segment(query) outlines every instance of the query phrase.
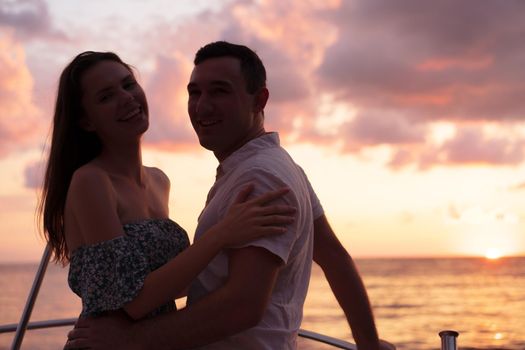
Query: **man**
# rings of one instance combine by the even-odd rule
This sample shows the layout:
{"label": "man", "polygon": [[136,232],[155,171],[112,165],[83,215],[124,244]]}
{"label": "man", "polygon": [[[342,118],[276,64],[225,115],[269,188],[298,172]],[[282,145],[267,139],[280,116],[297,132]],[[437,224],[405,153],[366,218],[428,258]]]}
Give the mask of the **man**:
{"label": "man", "polygon": [[303,171],[279,145],[277,133],[266,133],[264,126],[264,111],[269,95],[266,85],[266,71],[259,57],[247,47],[223,42],[207,44],[197,52],[188,88],[188,113],[201,145],[214,153],[220,163],[215,183],[208,195],[206,206],[200,215],[195,240],[224,215],[240,189],[250,183],[255,185],[254,195],[286,186],[291,190],[281,201],[297,208],[296,217],[285,234],[261,239],[222,253],[210,263],[190,288],[187,308],[134,324],[127,324],[124,320],[109,319],[97,321],[90,329],[91,337],[100,342],[101,334],[110,327],[121,331],[123,323],[133,329],[119,337],[125,348],[150,349],[179,349],[204,345],[206,349],[295,349],[297,333],[301,323],[303,306],[310,276],[312,259],[321,266],[336,297],[344,311],[359,349],[394,349],[391,344],[379,341],[366,291],[352,260],[331,229],[320,204]]}

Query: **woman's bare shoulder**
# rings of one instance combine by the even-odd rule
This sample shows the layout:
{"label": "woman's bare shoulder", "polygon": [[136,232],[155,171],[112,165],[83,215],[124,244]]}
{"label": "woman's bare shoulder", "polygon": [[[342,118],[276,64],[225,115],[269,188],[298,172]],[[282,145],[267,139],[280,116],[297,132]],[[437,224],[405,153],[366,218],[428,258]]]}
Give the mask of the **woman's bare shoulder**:
{"label": "woman's bare shoulder", "polygon": [[170,185],[170,181],[167,175],[160,169],[156,167],[151,167],[143,166],[154,185],[169,189]]}
{"label": "woman's bare shoulder", "polygon": [[108,194],[113,193],[113,186],[109,174],[105,170],[93,163],[87,163],[76,170],[72,176],[69,188],[69,196],[75,197],[80,196],[100,194]]}
{"label": "woman's bare shoulder", "polygon": [[93,181],[105,179],[109,179],[109,174],[105,170],[95,163],[92,162],[85,164],[80,167],[73,173],[72,180],[89,181]]}
{"label": "woman's bare shoulder", "polygon": [[117,206],[116,195],[109,174],[101,168],[92,164],[86,164],[75,171],[72,177],[67,196],[65,212],[66,216],[66,230],[68,238],[68,245],[72,250],[80,245],[94,243],[110,239],[120,234],[120,223],[117,213]]}

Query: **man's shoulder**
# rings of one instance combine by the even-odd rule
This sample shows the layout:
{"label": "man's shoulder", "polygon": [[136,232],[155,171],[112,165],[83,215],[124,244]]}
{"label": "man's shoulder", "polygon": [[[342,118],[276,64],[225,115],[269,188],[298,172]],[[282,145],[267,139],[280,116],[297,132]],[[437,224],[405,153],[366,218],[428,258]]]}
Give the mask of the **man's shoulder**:
{"label": "man's shoulder", "polygon": [[264,184],[270,189],[278,188],[284,186],[292,188],[296,191],[301,191],[306,188],[307,178],[302,168],[296,164],[293,160],[283,149],[279,150],[267,150],[263,152],[259,152],[239,163],[237,167],[230,173],[228,183],[233,184],[236,186],[240,183],[248,183],[252,182]]}
{"label": "man's shoulder", "polygon": [[234,177],[242,176],[246,174],[256,177],[263,176],[261,177],[273,176],[278,178],[287,177],[286,174],[296,173],[299,168],[287,154],[279,151],[273,152],[269,151],[258,152],[251,157],[238,164],[234,172],[236,174]]}
{"label": "man's shoulder", "polygon": [[256,150],[250,157],[245,159],[239,163],[237,168],[243,169],[250,168],[266,169],[271,170],[277,167],[297,167],[297,165],[292,158],[285,149],[279,146]]}

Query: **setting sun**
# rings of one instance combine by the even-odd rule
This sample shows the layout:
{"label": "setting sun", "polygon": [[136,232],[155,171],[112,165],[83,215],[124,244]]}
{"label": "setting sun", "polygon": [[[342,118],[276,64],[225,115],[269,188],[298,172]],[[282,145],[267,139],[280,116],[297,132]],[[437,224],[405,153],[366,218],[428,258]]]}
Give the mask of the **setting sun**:
{"label": "setting sun", "polygon": [[493,248],[489,248],[485,253],[485,258],[492,260],[498,259],[502,257],[503,255],[500,250]]}

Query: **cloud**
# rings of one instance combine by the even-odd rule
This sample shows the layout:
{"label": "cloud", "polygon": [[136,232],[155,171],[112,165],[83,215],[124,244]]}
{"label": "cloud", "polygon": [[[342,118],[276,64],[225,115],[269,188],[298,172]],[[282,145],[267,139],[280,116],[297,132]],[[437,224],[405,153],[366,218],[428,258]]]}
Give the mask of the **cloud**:
{"label": "cloud", "polygon": [[296,122],[300,120],[302,137],[311,134],[310,129],[314,127],[318,110],[318,97],[315,93],[316,85],[314,74],[317,67],[322,60],[324,52],[336,37],[335,28],[318,15],[326,10],[337,6],[338,1],[328,1],[320,3],[295,1],[284,2],[275,0],[260,2],[239,0],[226,6],[219,15],[224,21],[224,25],[214,40],[225,40],[246,45],[256,51],[263,61],[267,69],[268,86],[270,91],[270,99],[266,109],[266,123],[269,129],[279,130],[283,136],[296,132]]}
{"label": "cloud", "polygon": [[369,115],[359,114],[350,122],[344,126],[342,132],[345,136],[346,143],[345,148],[353,150],[370,145],[391,144],[403,145],[404,144],[415,144],[424,142],[425,131],[422,125],[418,127],[410,124],[403,118],[398,116],[386,115],[371,112]]}
{"label": "cloud", "polygon": [[25,63],[25,52],[21,45],[13,40],[11,36],[0,31],[0,115],[2,115],[0,122],[0,158],[5,156],[12,151],[28,147],[34,142],[42,122],[39,120],[40,112],[35,106],[32,101],[32,97],[33,79],[29,70]]}
{"label": "cloud", "polygon": [[53,28],[52,21],[47,5],[43,0],[20,0],[16,1],[4,1],[0,2],[0,27],[9,27],[14,29],[15,36],[21,40],[28,40],[36,38],[45,38],[49,40],[58,40],[60,41],[68,39],[64,33]]}
{"label": "cloud", "polygon": [[[258,51],[268,68],[271,98],[267,110],[268,124],[286,135],[296,134],[296,141],[314,141],[328,146],[343,143],[342,152],[359,152],[365,148],[388,145],[393,153],[388,165],[396,170],[415,163],[421,170],[437,165],[450,166],[470,164],[516,165],[522,162],[523,135],[508,140],[467,130],[472,121],[497,122],[507,125],[523,122],[525,108],[520,97],[525,91],[525,74],[517,57],[524,57],[525,49],[519,43],[525,28],[519,13],[525,13],[525,3],[510,1],[503,6],[486,1],[467,1],[460,4],[450,0],[438,3],[424,3],[414,0],[393,4],[386,1],[354,2],[335,2],[320,6],[305,2],[235,2],[229,9],[222,35],[228,40],[244,43]],[[319,108],[325,95],[333,95],[335,102],[344,103],[358,112],[353,119],[343,124],[331,135],[323,134],[319,128],[323,121]],[[432,124],[441,121],[453,122],[457,133],[455,138],[436,143],[431,137]]]}
{"label": "cloud", "polygon": [[24,180],[25,178],[24,184],[26,188],[38,189],[42,187],[45,169],[46,164],[42,161],[35,161],[26,165],[24,172]]}
{"label": "cloud", "polygon": [[[301,130],[306,136],[316,121],[317,101],[313,94],[315,82],[311,75],[321,60],[324,50],[336,36],[324,22],[316,17],[316,11],[335,5],[330,3],[314,6],[300,2],[285,3],[278,1],[255,2],[245,1],[233,1],[216,10],[207,10],[181,24],[175,28],[170,23],[159,21],[141,36],[146,52],[163,52],[154,58],[154,68],[150,73],[146,90],[150,104],[153,119],[146,140],[150,145],[174,149],[186,149],[190,143],[198,145],[187,120],[186,107],[186,86],[192,67],[193,57],[198,48],[212,41],[223,40],[244,44],[255,50],[263,60],[267,68],[270,100],[266,110],[267,129],[280,131],[284,137],[294,132],[296,121],[301,120],[303,126]],[[328,28],[319,32],[312,30],[311,25]],[[295,23],[292,28],[288,23]]]}
{"label": "cloud", "polygon": [[495,165],[499,164],[510,165],[517,165],[523,162],[525,154],[525,140],[521,139],[516,140],[500,137],[491,137],[486,135],[478,128],[463,128],[458,131],[454,138],[445,142],[441,147],[439,151],[443,160],[448,163],[473,164],[490,164]]}
{"label": "cloud", "polygon": [[[185,88],[192,66],[193,55],[198,48],[211,41],[226,40],[245,44],[258,52],[267,67],[270,98],[265,115],[268,130],[279,130],[285,142],[310,142],[352,153],[379,146],[389,148],[391,156],[387,163],[393,170],[415,165],[421,169],[437,166],[454,166],[477,163],[501,165],[516,165],[523,161],[521,148],[523,135],[510,138],[480,134],[468,136],[465,130],[474,123],[499,123],[507,128],[522,122],[525,108],[521,100],[525,90],[525,71],[521,68],[525,50],[521,42],[525,29],[521,16],[525,11],[525,3],[511,0],[499,3],[481,0],[426,2],[402,0],[393,4],[385,0],[357,2],[343,1],[257,1],[233,0],[210,8],[176,23],[169,16],[155,15],[155,19],[143,18],[141,25],[114,12],[100,16],[97,28],[85,30],[80,23],[73,31],[83,45],[111,47],[145,73],[144,85],[149,100],[152,122],[146,138],[146,146],[177,150],[199,147],[187,118]],[[39,27],[44,33],[53,33],[53,20],[43,0],[27,0],[0,5],[0,15],[16,32],[16,38],[27,37]],[[456,138],[436,141],[432,137],[435,124],[448,121],[457,132]],[[30,65],[35,71],[49,71],[47,62],[57,63],[31,56]],[[348,119],[326,113],[326,99],[339,109],[349,111]],[[38,101],[51,101],[43,92],[53,90],[40,78],[36,90],[43,96]],[[74,51],[70,44],[59,55]],[[491,152],[483,142],[497,149]],[[465,142],[476,142],[465,149]]]}
{"label": "cloud", "polygon": [[155,68],[150,77],[146,85],[146,90],[150,112],[150,128],[145,137],[146,142],[151,146],[164,149],[179,150],[198,147],[196,139],[187,114],[187,96],[186,87],[192,66],[190,62],[179,56],[168,57],[166,56],[157,56]]}
{"label": "cloud", "polygon": [[[326,50],[316,73],[321,89],[333,95],[339,103],[346,103],[358,110],[359,116],[334,137],[347,143],[343,150],[349,152],[359,152],[363,147],[390,145],[393,153],[388,166],[400,168],[413,164],[426,168],[437,165],[457,165],[479,163],[498,165],[517,165],[523,161],[524,135],[507,140],[503,137],[490,137],[467,128],[474,122],[496,122],[506,126],[522,124],[525,116],[525,106],[521,101],[525,88],[525,74],[521,62],[525,56],[525,47],[519,42],[525,35],[525,25],[522,18],[525,13],[525,3],[518,1],[499,3],[487,1],[464,1],[459,4],[451,0],[430,3],[413,0],[406,0],[394,3],[377,0],[362,2],[341,2],[341,7],[324,11],[322,16],[337,28],[337,39]],[[457,131],[455,139],[437,145],[430,137],[433,124],[440,121],[451,121]],[[415,141],[408,145],[406,141]]]}
{"label": "cloud", "polygon": [[496,133],[487,131],[483,126],[477,125],[463,126],[459,125],[454,134],[440,143],[412,145],[393,148],[391,160],[388,164],[392,169],[397,170],[414,165],[420,170],[427,170],[436,166],[517,166],[525,161],[525,141],[520,135],[514,136],[509,132],[504,130],[499,133],[505,136],[500,136]]}
{"label": "cloud", "polygon": [[330,16],[339,29],[338,39],[326,52],[324,61],[319,68],[319,74],[326,87],[337,91],[342,97],[363,108],[380,107],[387,109],[404,110],[412,117],[436,119],[445,118],[449,119],[488,120],[519,119],[525,115],[525,107],[515,98],[517,91],[525,91],[525,74],[517,57],[523,57],[525,50],[517,38],[525,36],[525,26],[521,18],[525,11],[525,3],[518,1],[499,3],[487,1],[463,1],[459,4],[451,0],[430,3],[412,0],[393,3],[386,1],[346,2]]}

